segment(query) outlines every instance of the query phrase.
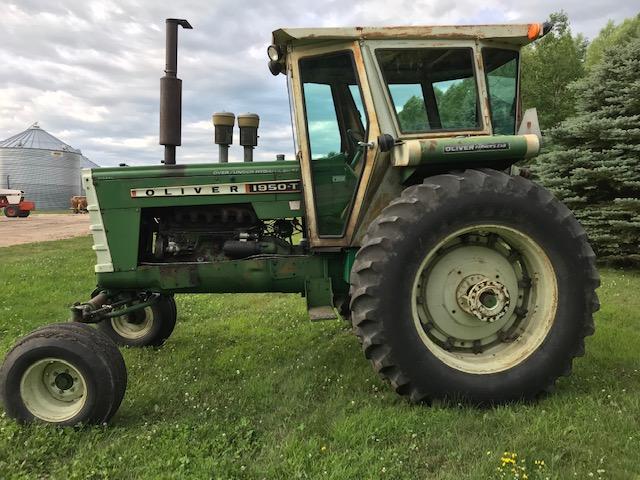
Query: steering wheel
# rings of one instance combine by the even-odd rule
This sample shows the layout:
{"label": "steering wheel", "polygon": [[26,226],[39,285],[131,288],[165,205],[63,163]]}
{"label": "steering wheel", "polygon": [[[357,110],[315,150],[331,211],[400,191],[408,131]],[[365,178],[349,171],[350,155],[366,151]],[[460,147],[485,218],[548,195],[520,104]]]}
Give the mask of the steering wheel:
{"label": "steering wheel", "polygon": [[364,155],[364,148],[358,144],[363,141],[363,138],[359,138],[356,132],[351,129],[347,129],[347,136],[350,144],[354,152],[353,158],[349,164],[349,167],[354,170],[356,166],[360,161]]}

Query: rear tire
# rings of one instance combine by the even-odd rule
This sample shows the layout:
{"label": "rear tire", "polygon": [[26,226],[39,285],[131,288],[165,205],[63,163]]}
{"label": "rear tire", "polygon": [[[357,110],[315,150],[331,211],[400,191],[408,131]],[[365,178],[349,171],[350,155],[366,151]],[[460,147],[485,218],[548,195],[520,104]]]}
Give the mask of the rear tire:
{"label": "rear tire", "polygon": [[6,217],[13,218],[17,217],[19,211],[18,207],[11,205],[4,207],[4,213]]}
{"label": "rear tire", "polygon": [[98,338],[98,332],[89,332],[90,327],[67,324],[55,324],[40,328],[19,340],[7,356],[0,370],[0,395],[8,415],[23,423],[38,421],[63,426],[82,424],[99,424],[109,421],[120,405],[126,384],[126,372],[121,371],[124,364],[121,356],[116,357],[113,352],[107,355],[107,340]]}
{"label": "rear tire", "polygon": [[382,212],[369,228],[353,267],[351,277],[351,305],[353,324],[366,356],[377,372],[390,381],[396,391],[416,402],[433,399],[465,400],[473,404],[493,404],[537,397],[540,393],[551,390],[557,378],[570,373],[573,358],[584,354],[584,337],[594,332],[592,313],[600,307],[594,290],[599,284],[594,255],[584,231],[570,211],[547,191],[526,179],[487,169],[430,177],[422,184],[408,188]]}
{"label": "rear tire", "polygon": [[163,296],[153,304],[145,308],[129,314],[104,320],[98,324],[98,329],[109,337],[117,344],[122,346],[139,347],[152,346],[157,347],[162,345],[167,340],[174,330],[177,318],[177,309],[173,296]]}
{"label": "rear tire", "polygon": [[29,217],[29,216],[31,212],[28,210],[19,210],[18,215],[20,218],[24,218]]}

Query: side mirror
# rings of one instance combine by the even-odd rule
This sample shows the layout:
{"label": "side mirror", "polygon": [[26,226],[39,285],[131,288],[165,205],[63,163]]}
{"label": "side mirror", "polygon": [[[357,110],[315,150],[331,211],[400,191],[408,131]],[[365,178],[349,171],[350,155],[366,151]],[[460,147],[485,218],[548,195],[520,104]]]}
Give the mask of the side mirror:
{"label": "side mirror", "polygon": [[378,137],[377,142],[381,152],[388,152],[392,150],[395,145],[396,140],[389,134],[383,134]]}

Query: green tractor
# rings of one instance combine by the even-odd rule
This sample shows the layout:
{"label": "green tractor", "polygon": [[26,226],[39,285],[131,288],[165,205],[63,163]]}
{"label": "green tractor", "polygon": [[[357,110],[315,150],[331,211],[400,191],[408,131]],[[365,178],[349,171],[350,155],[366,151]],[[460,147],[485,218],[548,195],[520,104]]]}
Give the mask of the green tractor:
{"label": "green tractor", "polygon": [[181,142],[181,82],[176,75],[178,26],[192,28],[185,20],[167,19],[167,73],[161,80],[160,143],[166,147],[163,164],[90,169],[83,172],[95,250],[97,287],[87,302],[72,306],[72,321],[43,327],[22,338],[8,354],[0,371],[1,396],[8,415],[18,420],[67,425],[107,422],[116,412],[125,393],[127,372],[118,346],[160,346],[173,333],[177,315],[175,293],[289,292],[304,295],[311,320],[348,319],[373,367],[401,395],[416,403],[440,399],[484,406],[531,399],[551,390],[559,376],[570,374],[573,359],[584,352],[584,337],[593,333],[593,313],[599,306],[595,290],[599,284],[594,255],[585,233],[570,211],[547,191],[518,173],[515,164],[540,152],[540,133],[535,110],[521,112],[519,49],[548,32],[549,24],[364,28],[279,29],[268,49],[270,72],[286,76],[295,133],[295,158],[252,163],[253,148],[257,145],[259,118],[253,114],[237,115],[245,162],[228,164],[228,147],[232,143],[236,116],[225,111],[214,115],[215,139],[220,151],[219,164],[176,165],[176,148]]}

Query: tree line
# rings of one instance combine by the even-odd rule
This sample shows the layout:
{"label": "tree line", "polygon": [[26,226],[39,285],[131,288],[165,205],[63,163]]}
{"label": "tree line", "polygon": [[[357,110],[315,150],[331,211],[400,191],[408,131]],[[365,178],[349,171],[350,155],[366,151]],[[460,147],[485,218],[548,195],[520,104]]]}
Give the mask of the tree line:
{"label": "tree line", "polygon": [[536,180],[548,188],[572,209],[585,228],[599,258],[617,263],[640,264],[640,14],[617,25],[610,21],[590,43],[581,34],[573,35],[566,13],[561,12],[550,16],[556,26],[550,34],[524,49],[522,56],[522,91],[524,108],[537,106],[543,135],[543,151],[532,167]]}

